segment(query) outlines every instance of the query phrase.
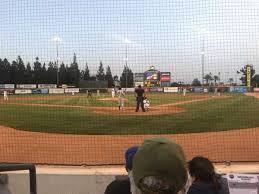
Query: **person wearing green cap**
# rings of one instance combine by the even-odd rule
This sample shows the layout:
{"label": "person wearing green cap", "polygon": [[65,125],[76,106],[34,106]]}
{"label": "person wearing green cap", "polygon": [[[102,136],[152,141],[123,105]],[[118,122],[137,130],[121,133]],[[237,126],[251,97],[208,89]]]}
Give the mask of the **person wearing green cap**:
{"label": "person wearing green cap", "polygon": [[176,194],[183,189],[186,183],[188,175],[187,176],[186,161],[185,156],[181,146],[170,140],[165,138],[158,137],[145,140],[143,144],[139,148],[133,159],[133,174],[134,180],[137,186],[142,192],[142,194]]}

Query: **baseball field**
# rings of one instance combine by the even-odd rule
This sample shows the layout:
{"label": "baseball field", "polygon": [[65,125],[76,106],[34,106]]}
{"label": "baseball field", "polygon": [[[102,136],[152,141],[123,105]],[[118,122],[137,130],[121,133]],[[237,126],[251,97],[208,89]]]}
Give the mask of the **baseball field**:
{"label": "baseball field", "polygon": [[211,94],[188,94],[186,97],[181,94],[152,93],[148,95],[151,104],[151,109],[147,112],[135,112],[135,98],[133,93],[127,93],[125,101],[125,110],[119,111],[117,105],[117,98],[113,99],[109,94],[94,95],[89,98],[84,94],[79,94],[73,95],[69,94],[65,95],[17,95],[9,96],[9,102],[4,102],[2,98],[0,101],[0,125],[6,126],[21,130],[29,131],[54,133],[104,135],[119,134],[165,134],[188,133],[207,132],[246,128],[259,127],[259,101],[255,97],[242,94],[226,94],[219,96]]}
{"label": "baseball field", "polygon": [[215,161],[258,161],[259,155],[257,148],[259,144],[259,106],[258,93],[240,94],[221,94],[220,96],[212,94],[188,94],[184,96],[180,94],[153,93],[147,94],[151,104],[149,112],[135,112],[135,98],[133,93],[127,93],[125,101],[125,110],[119,111],[117,105],[117,99],[112,99],[109,94],[94,95],[89,99],[85,94],[41,95],[10,95],[8,101],[0,100],[0,140],[1,144],[0,155],[0,160],[4,162],[47,164],[89,165],[124,164],[123,153],[129,146],[138,145],[145,139],[152,136],[165,136],[174,140],[182,145],[188,159],[198,155],[206,156]]}

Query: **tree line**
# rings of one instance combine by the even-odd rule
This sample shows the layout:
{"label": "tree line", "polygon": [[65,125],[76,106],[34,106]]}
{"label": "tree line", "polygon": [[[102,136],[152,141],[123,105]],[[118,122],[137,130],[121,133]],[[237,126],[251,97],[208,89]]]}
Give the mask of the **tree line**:
{"label": "tree line", "polygon": [[[237,71],[238,72],[236,73],[241,75],[240,80],[243,83],[241,84],[247,86],[247,66],[250,66],[251,68],[251,85],[254,87],[258,87],[259,85],[259,74],[255,74],[255,70],[253,66],[254,65],[245,65],[245,66],[241,68],[241,69]],[[207,74],[203,78],[205,82],[204,85],[209,86],[215,86],[219,84],[220,80],[220,73],[217,74],[219,75],[213,75],[211,72]],[[195,78],[192,82],[192,86],[200,86],[202,85],[199,79],[197,78]],[[230,77],[227,82],[230,84],[228,85],[236,85],[238,84],[234,83],[234,79]],[[177,83],[174,83],[174,85],[177,85]]]}
{"label": "tree line", "polygon": [[114,80],[119,80],[122,87],[133,87],[133,72],[128,66],[124,66],[123,72],[120,77],[116,75],[113,77],[110,66],[107,66],[105,72],[103,62],[100,61],[98,70],[95,75],[91,74],[89,69],[87,63],[86,64],[84,70],[80,70],[77,62],[77,58],[74,52],[73,60],[71,64],[64,64],[62,61],[60,65],[55,62],[41,63],[39,58],[37,56],[33,64],[28,63],[26,65],[20,55],[16,60],[10,62],[6,59],[0,59],[0,84],[57,84],[57,81],[59,85],[64,84],[76,86],[79,86],[80,80],[95,81],[107,81],[109,87],[114,87]]}

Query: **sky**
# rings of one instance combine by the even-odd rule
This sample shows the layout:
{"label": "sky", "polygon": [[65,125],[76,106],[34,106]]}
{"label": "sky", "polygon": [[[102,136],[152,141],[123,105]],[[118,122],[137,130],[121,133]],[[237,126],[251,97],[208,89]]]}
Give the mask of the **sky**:
{"label": "sky", "polygon": [[154,65],[159,71],[171,71],[173,81],[191,82],[195,78],[201,79],[202,62],[201,58],[204,42],[204,65],[205,73],[220,74],[221,80],[225,81],[232,77],[236,82],[238,78],[236,71],[246,64],[253,64],[255,69],[259,74],[259,1],[255,0],[123,0],[95,0],[89,1],[81,0],[1,0],[2,9],[0,15],[1,28],[0,33],[0,57],[15,60],[19,54],[27,62],[33,62],[38,55],[41,62],[56,61],[56,42],[52,40],[58,36],[59,61],[66,63],[71,63],[75,52],[79,65],[82,70],[87,62],[92,74],[96,73],[100,60],[103,62],[104,66],[110,65],[113,74],[120,74],[126,62],[133,72],[144,72],[150,65]]}

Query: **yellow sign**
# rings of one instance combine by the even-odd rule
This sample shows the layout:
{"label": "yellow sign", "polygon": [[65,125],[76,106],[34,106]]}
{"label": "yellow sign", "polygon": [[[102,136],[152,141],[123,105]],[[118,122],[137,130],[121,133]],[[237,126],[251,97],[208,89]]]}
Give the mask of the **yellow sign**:
{"label": "yellow sign", "polygon": [[251,67],[249,64],[246,68],[247,72],[247,87],[251,87]]}

